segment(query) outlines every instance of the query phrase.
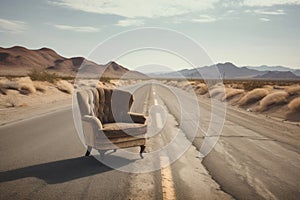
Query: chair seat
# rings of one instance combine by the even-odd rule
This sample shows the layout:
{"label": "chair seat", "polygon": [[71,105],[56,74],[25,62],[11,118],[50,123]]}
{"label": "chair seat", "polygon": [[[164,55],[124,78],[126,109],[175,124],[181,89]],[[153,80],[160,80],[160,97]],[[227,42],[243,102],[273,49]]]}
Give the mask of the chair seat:
{"label": "chair seat", "polygon": [[118,130],[123,129],[136,128],[140,128],[145,126],[144,124],[136,123],[128,123],[119,122],[115,123],[109,123],[103,124],[103,130]]}
{"label": "chair seat", "polygon": [[[103,128],[102,130],[106,137],[110,139],[113,138],[121,137],[136,136],[140,136],[146,133],[147,131],[147,126],[146,124],[132,123],[125,123],[119,122],[117,123],[109,123],[103,124]],[[98,134],[99,135],[97,136],[104,137],[100,135],[102,134]],[[142,137],[137,137],[137,139],[140,138]]]}

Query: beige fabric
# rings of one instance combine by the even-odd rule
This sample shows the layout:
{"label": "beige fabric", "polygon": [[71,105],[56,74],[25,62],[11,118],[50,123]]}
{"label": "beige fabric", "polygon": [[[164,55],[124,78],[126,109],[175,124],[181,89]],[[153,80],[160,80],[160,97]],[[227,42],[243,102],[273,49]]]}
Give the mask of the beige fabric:
{"label": "beige fabric", "polygon": [[125,123],[121,122],[119,123],[108,123],[103,125],[103,129],[104,131],[107,130],[118,130],[122,129],[123,130],[131,128],[139,128],[147,126],[143,124],[133,123]]}
{"label": "beige fabric", "polygon": [[95,137],[99,138],[103,138],[103,137],[111,139],[112,138],[122,137],[133,136],[139,136],[144,135],[147,131],[147,125],[143,124],[129,123],[112,123],[108,124],[104,124],[104,127],[100,132],[103,134],[99,134]]}
{"label": "beige fabric", "polygon": [[81,116],[87,115],[91,115],[89,101],[89,97],[87,91],[88,90],[82,90],[79,92],[77,92],[77,97],[78,103],[80,110]]}
{"label": "beige fabric", "polygon": [[82,117],[82,121],[84,121],[92,123],[94,127],[94,131],[98,131],[99,129],[103,129],[103,126],[101,122],[97,117],[89,115],[86,115]]}

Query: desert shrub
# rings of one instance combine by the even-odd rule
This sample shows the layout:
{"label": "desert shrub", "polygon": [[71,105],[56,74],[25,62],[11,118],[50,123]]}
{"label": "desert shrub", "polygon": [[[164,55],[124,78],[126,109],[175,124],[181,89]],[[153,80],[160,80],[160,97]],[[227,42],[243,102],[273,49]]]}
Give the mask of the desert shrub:
{"label": "desert shrub", "polygon": [[197,85],[195,89],[197,94],[198,93],[201,95],[203,95],[207,93],[208,92],[208,88],[206,84],[202,83],[201,83]]}
{"label": "desert shrub", "polygon": [[4,106],[8,108],[11,107],[15,107],[19,106],[20,103],[19,100],[16,95],[8,95],[6,99],[5,100],[5,104]]}
{"label": "desert shrub", "polygon": [[217,97],[221,99],[222,99],[225,94],[225,88],[221,87],[215,87],[209,90],[209,94],[211,98]]}
{"label": "desert shrub", "polygon": [[7,79],[5,78],[3,79],[2,77],[0,80],[0,94],[6,95],[7,94],[7,90],[6,85]]}
{"label": "desert shrub", "polygon": [[177,86],[177,82],[175,81],[169,81],[167,85],[169,85],[175,87]]}
{"label": "desert shrub", "polygon": [[19,86],[19,89],[20,93],[27,94],[31,93],[35,93],[36,91],[36,90],[30,77],[24,77],[17,79],[17,82]]}
{"label": "desert shrub", "polygon": [[264,85],[263,88],[270,89],[270,90],[274,89],[274,86],[270,85]]}
{"label": "desert shrub", "polygon": [[296,111],[300,112],[300,97],[296,97],[298,98],[294,98],[288,105],[288,108],[293,112],[298,112]]}
{"label": "desert shrub", "polygon": [[57,88],[61,91],[69,94],[73,94],[73,92],[74,88],[72,84],[65,80],[60,80],[56,82],[56,84]]}
{"label": "desert shrub", "polygon": [[46,92],[47,88],[43,83],[44,82],[38,81],[34,81],[33,84],[37,91],[44,92],[42,93]]}
{"label": "desert shrub", "polygon": [[264,87],[265,83],[260,81],[248,81],[243,83],[243,87],[245,91],[251,91],[257,88],[261,88]]}
{"label": "desert shrub", "polygon": [[274,85],[273,88],[274,89],[280,90],[284,89],[284,86]]}
{"label": "desert shrub", "polygon": [[7,89],[3,87],[0,86],[0,94],[7,95]]}
{"label": "desert shrub", "polygon": [[294,87],[290,87],[285,90],[287,91],[289,95],[293,95],[298,94],[300,93],[300,86],[292,86]]}
{"label": "desert shrub", "polygon": [[35,93],[36,91],[36,90],[30,77],[23,77],[21,78],[17,78],[10,80],[5,81],[7,82],[2,82],[1,84],[1,88],[8,89],[18,90],[20,93],[25,94]]}
{"label": "desert shrub", "polygon": [[103,75],[100,79],[100,81],[104,83],[109,82],[110,82],[111,78],[107,77],[103,77]]}
{"label": "desert shrub", "polygon": [[239,83],[235,83],[231,85],[232,88],[237,89],[244,89],[244,88],[243,84]]}
{"label": "desert shrub", "polygon": [[244,93],[244,90],[243,89],[227,88],[226,88],[225,92],[225,96],[221,99],[224,100],[222,101],[230,99],[237,95]]}
{"label": "desert shrub", "polygon": [[243,96],[239,102],[240,105],[245,105],[251,103],[252,103],[261,99],[270,93],[269,92],[267,89],[259,88],[257,88],[253,90],[248,92],[247,94]]}
{"label": "desert shrub", "polygon": [[36,70],[32,70],[28,75],[33,81],[46,81],[52,83],[53,83],[59,79],[59,76],[57,74],[53,73],[49,73],[45,71]]}
{"label": "desert shrub", "polygon": [[184,84],[181,88],[186,91],[191,91],[192,89],[192,85],[191,87],[190,82],[189,84],[188,82]]}
{"label": "desert shrub", "polygon": [[265,110],[270,106],[276,104],[282,104],[287,102],[287,97],[290,95],[287,92],[283,91],[278,91],[280,92],[276,92],[269,94],[263,98],[260,102],[260,108],[258,108],[262,111]]}
{"label": "desert shrub", "polygon": [[19,90],[19,84],[15,81],[10,80],[6,82],[3,86],[6,90],[7,89]]}

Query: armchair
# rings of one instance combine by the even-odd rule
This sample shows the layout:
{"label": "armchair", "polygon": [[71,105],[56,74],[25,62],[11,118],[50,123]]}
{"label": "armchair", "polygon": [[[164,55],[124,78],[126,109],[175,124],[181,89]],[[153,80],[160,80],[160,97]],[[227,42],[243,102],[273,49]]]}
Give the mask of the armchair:
{"label": "armchair", "polygon": [[77,92],[77,98],[82,121],[82,125],[85,142],[88,147],[85,156],[89,156],[92,149],[93,148],[99,151],[101,158],[102,158],[107,150],[115,150],[119,148],[127,148],[136,146],[140,146],[140,157],[143,158],[142,152],[144,152],[145,146],[147,127],[146,119],[144,115],[129,112],[130,109],[133,102],[133,96],[128,92],[116,89],[98,88],[89,88],[87,89],[83,89]]}

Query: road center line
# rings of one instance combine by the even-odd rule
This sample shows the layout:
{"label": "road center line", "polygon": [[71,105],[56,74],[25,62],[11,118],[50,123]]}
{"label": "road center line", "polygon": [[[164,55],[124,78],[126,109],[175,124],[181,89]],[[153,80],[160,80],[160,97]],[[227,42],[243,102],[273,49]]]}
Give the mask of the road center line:
{"label": "road center line", "polygon": [[[155,115],[156,123],[158,129],[162,129],[163,127],[161,114],[160,113],[156,113]],[[157,99],[154,98],[154,105],[158,105],[158,103]]]}
{"label": "road center line", "polygon": [[[161,172],[162,186],[163,200],[176,200],[176,195],[175,191],[173,178],[172,173],[170,166],[166,166],[168,167],[161,167]],[[166,156],[161,156],[160,158],[160,162],[161,166],[165,165],[169,163],[169,158]]]}
{"label": "road center line", "polygon": [[163,127],[161,114],[160,113],[156,113],[156,124],[158,129],[162,129]]}

